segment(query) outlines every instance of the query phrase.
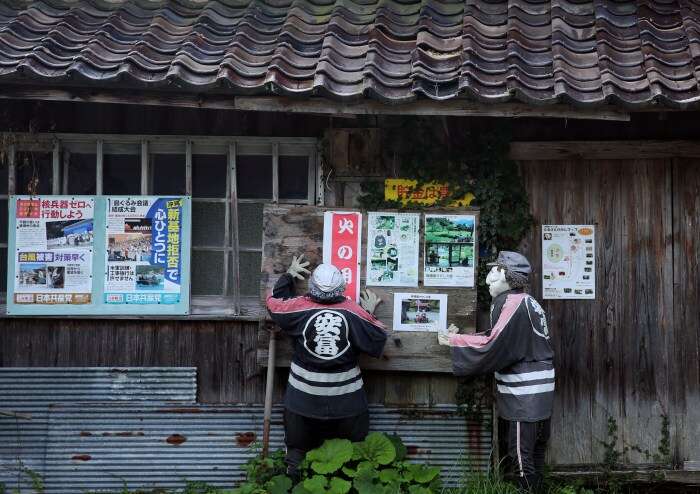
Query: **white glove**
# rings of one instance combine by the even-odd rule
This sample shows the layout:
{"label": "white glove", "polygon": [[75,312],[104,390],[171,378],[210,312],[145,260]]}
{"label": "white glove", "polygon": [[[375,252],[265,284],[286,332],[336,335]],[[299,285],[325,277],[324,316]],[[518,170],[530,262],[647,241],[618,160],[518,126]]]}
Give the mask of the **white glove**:
{"label": "white glove", "polygon": [[451,335],[458,333],[458,327],[452,324],[445,330],[438,330],[438,344],[446,346],[450,346],[449,339]]}
{"label": "white glove", "polygon": [[372,291],[367,288],[360,296],[360,303],[361,307],[371,314],[373,314],[377,307],[382,301],[382,299]]}
{"label": "white glove", "polygon": [[304,255],[302,254],[299,256],[294,256],[292,261],[287,271],[293,277],[303,281],[305,278],[301,273],[310,274],[310,271],[306,267],[311,263],[308,261],[303,261]]}

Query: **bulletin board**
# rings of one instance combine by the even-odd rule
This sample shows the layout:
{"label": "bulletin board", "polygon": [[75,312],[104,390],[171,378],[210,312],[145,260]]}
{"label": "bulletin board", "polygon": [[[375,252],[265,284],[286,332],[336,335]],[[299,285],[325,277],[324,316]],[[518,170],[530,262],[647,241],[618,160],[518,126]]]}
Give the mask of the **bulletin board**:
{"label": "bulletin board", "polygon": [[191,201],[189,196],[48,196],[11,196],[9,209],[8,286],[7,315],[22,316],[184,315],[189,314],[190,294],[190,259]]}
{"label": "bulletin board", "polygon": [[[425,286],[423,277],[424,255],[424,236],[425,214],[433,215],[438,214],[454,215],[467,214],[475,217],[474,234],[477,230],[479,214],[478,210],[469,208],[451,209],[431,209],[421,210],[419,237],[418,287],[384,286],[366,286],[366,269],[368,229],[367,212],[363,212],[363,221],[361,267],[361,289],[369,288],[382,298],[383,302],[377,308],[375,316],[386,325],[390,332],[384,355],[380,360],[364,356],[361,360],[361,366],[366,369],[452,373],[452,365],[449,347],[438,345],[436,332],[412,331],[393,331],[393,302],[395,293],[405,293],[448,294],[447,324],[455,323],[463,332],[473,332],[475,327],[477,287],[464,288]],[[349,209],[308,206],[296,206],[267,204],[263,212],[263,250],[261,270],[261,298],[264,302],[279,278],[286,270],[293,256],[303,254],[312,268],[322,262],[323,252],[324,212],[329,211],[341,211]],[[282,338],[277,344],[276,365],[282,367],[289,366],[293,351],[290,339]],[[266,331],[260,331],[257,358],[259,365],[267,366],[268,335]],[[297,282],[297,294],[307,293],[307,280]],[[478,249],[474,248],[474,272],[476,277],[478,262]],[[478,239],[474,236],[474,246],[478,245]],[[398,211],[386,211],[393,214]]]}

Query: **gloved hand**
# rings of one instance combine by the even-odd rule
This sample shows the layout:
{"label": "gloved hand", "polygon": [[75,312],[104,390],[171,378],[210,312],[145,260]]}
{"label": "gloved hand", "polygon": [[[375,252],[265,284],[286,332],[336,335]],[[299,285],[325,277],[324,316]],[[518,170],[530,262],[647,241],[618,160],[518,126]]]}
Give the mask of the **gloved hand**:
{"label": "gloved hand", "polygon": [[446,346],[450,346],[449,339],[451,335],[458,333],[458,327],[452,324],[445,330],[438,330],[438,344]]}
{"label": "gloved hand", "polygon": [[305,273],[307,276],[310,272],[306,267],[311,263],[308,261],[304,261],[304,256],[303,254],[299,256],[294,256],[292,261],[287,271],[293,277],[301,280],[305,279],[302,273]]}
{"label": "gloved hand", "polygon": [[367,288],[360,296],[360,303],[361,307],[371,314],[373,314],[377,307],[382,301],[382,299],[372,291]]}

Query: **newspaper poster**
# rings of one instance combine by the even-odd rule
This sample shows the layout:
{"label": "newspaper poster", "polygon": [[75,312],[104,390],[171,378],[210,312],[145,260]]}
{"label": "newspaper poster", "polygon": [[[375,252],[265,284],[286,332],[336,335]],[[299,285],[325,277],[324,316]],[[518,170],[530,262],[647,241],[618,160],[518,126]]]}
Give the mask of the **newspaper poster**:
{"label": "newspaper poster", "polygon": [[475,287],[475,215],[425,214],[424,243],[424,286],[465,287]]}
{"label": "newspaper poster", "polygon": [[394,331],[427,331],[436,332],[447,327],[447,294],[409,293],[394,293],[393,328]]}
{"label": "newspaper poster", "polygon": [[55,196],[32,197],[22,196],[16,199],[15,220],[15,254],[14,304],[54,305],[59,304],[91,304],[95,200],[91,197]]}
{"label": "newspaper poster", "polygon": [[543,299],[595,299],[595,229],[594,225],[542,225],[542,253]]}
{"label": "newspaper poster", "polygon": [[358,212],[334,211],[326,211],[324,217],[323,262],[332,264],[338,268],[344,276],[346,284],[345,295],[359,303],[360,287],[360,262],[361,256],[362,214]]}
{"label": "newspaper poster", "polygon": [[104,302],[108,304],[177,304],[180,300],[182,280],[181,263],[182,223],[183,197],[159,197],[137,196],[135,197],[109,197],[107,203]]}
{"label": "newspaper poster", "polygon": [[368,217],[367,270],[366,285],[371,286],[395,286],[418,287],[419,235],[419,228],[420,214],[414,213],[369,212]]}

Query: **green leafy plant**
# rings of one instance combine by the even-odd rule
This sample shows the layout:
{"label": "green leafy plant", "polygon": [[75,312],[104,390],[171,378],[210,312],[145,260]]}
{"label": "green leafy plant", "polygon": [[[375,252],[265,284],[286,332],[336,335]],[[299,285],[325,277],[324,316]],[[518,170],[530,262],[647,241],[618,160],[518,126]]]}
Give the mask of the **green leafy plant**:
{"label": "green leafy plant", "polygon": [[[302,481],[292,490],[292,494],[429,494],[439,492],[441,485],[438,468],[406,462],[406,447],[398,437],[375,432],[370,434],[362,441],[353,443],[345,440],[328,440],[319,448],[308,453],[301,466]],[[334,459],[328,458],[332,450]]]}
{"label": "green leafy plant", "polygon": [[280,450],[273,453],[265,458],[259,455],[250,460],[245,464],[244,469],[246,476],[246,481],[232,491],[232,494],[287,494],[292,486],[292,480],[286,476],[286,466],[284,462],[284,452]]}

